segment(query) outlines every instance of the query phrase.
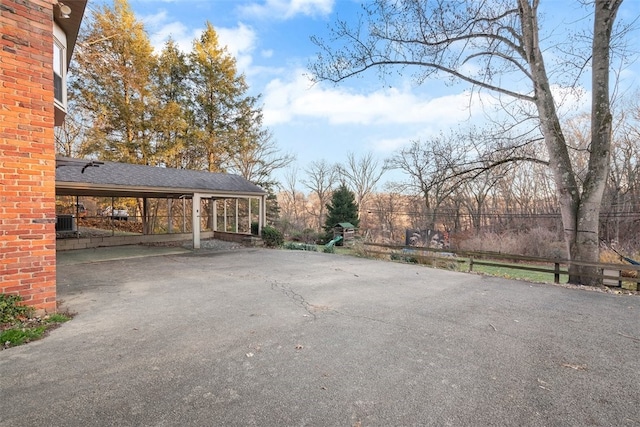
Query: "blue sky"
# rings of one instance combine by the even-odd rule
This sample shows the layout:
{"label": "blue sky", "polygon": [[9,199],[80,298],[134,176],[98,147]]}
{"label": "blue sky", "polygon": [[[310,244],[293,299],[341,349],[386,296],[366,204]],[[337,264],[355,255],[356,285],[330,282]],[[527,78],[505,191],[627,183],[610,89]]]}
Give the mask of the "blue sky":
{"label": "blue sky", "polygon": [[[363,153],[372,152],[381,162],[403,145],[467,123],[480,123],[484,114],[476,96],[470,99],[468,87],[461,85],[448,86],[438,81],[428,81],[417,87],[409,76],[397,78],[392,82],[381,82],[374,74],[349,80],[337,85],[326,83],[312,85],[306,76],[308,63],[315,58],[318,49],[310,40],[311,36],[328,36],[328,28],[337,17],[343,18],[355,17],[360,9],[360,0],[128,0],[139,19],[143,21],[154,46],[159,49],[170,35],[185,52],[190,50],[193,39],[199,36],[207,21],[211,22],[218,32],[220,40],[237,59],[239,71],[245,73],[253,94],[262,94],[265,125],[270,128],[281,151],[296,155],[296,163],[301,170],[312,161],[324,159],[330,162],[340,161],[345,152]],[[561,0],[541,0],[549,16],[558,21],[554,24],[560,29],[565,25],[580,25],[575,22],[577,1]],[[624,70],[622,85],[625,91],[638,87],[638,62]],[[640,14],[640,0],[625,0],[619,16],[628,19]],[[588,87],[579,98],[569,100],[568,104],[582,109],[588,101]],[[636,47],[640,45],[637,29],[634,34]],[[107,0],[90,1],[89,5],[97,3],[112,3]]]}

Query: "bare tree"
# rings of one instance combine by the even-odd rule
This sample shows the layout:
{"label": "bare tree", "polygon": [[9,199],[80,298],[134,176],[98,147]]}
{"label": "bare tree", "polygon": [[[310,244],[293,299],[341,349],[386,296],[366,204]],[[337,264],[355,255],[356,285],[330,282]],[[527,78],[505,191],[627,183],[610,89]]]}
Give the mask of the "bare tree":
{"label": "bare tree", "polygon": [[383,241],[391,242],[395,242],[398,236],[397,227],[402,210],[404,209],[402,197],[399,193],[390,191],[385,193],[379,193],[371,195],[371,212],[376,219],[380,227]]}
{"label": "bare tree", "polygon": [[348,153],[347,160],[345,165],[338,165],[338,172],[347,185],[353,190],[359,209],[359,214],[362,219],[363,209],[366,210],[364,206],[368,198],[372,193],[385,171],[379,164],[371,152],[370,152],[357,159],[354,153]]}
{"label": "bare tree", "polygon": [[270,188],[274,186],[275,182],[272,177],[273,172],[279,169],[285,168],[295,160],[295,156],[287,153],[281,153],[270,132],[262,130],[262,134],[255,140],[241,148],[235,155],[229,157],[227,161],[227,172],[238,174],[257,185]]}
{"label": "bare tree", "polygon": [[453,137],[449,138],[442,136],[423,142],[415,141],[392,156],[388,161],[388,167],[402,170],[411,178],[405,185],[406,191],[412,194],[419,195],[422,199],[427,217],[426,222],[420,227],[435,230],[440,207],[457,189],[454,178],[457,174],[457,167],[466,162],[466,150],[455,141]]}
{"label": "bare tree", "polygon": [[329,164],[325,159],[311,162],[308,167],[304,170],[306,174],[306,179],[300,181],[312,194],[316,196],[318,204],[318,209],[312,213],[316,217],[318,230],[323,229],[326,206],[330,200],[332,191],[337,180],[337,172],[335,166]]}
{"label": "bare tree", "polygon": [[[317,79],[337,82],[373,68],[384,72],[387,66],[417,67],[416,79],[419,83],[428,78],[444,74],[455,80],[467,82],[479,90],[487,90],[534,106],[537,113],[537,124],[545,142],[550,167],[553,173],[564,229],[565,241],[572,261],[596,262],[599,258],[598,226],[600,206],[609,171],[611,143],[611,118],[609,94],[609,75],[611,44],[616,16],[622,0],[594,0],[591,4],[593,8],[593,31],[589,37],[590,54],[579,50],[580,44],[575,40],[555,46],[542,46],[545,41],[539,22],[539,0],[497,0],[489,2],[452,2],[448,0],[425,1],[415,0],[375,0],[364,7],[365,12],[354,29],[341,20],[336,23],[332,42],[314,40],[321,50],[317,61],[310,66]],[[590,62],[591,68],[592,113],[588,168],[583,184],[579,185],[566,142],[552,89],[554,71],[558,72],[556,85],[576,80]],[[594,276],[595,268],[571,263],[569,270],[570,283],[600,284]],[[547,60],[551,58],[565,61],[547,70]],[[344,48],[335,48],[338,40],[345,43]]]}
{"label": "bare tree", "polygon": [[637,246],[639,230],[638,225],[638,213],[640,206],[640,104],[637,91],[618,106],[619,112],[614,128],[612,146],[612,159],[608,185],[603,202],[603,208],[606,212],[603,225],[604,239],[614,241],[623,246],[632,247]]}
{"label": "bare tree", "polygon": [[56,144],[56,153],[68,157],[79,157],[79,148],[78,146],[80,138],[82,134],[82,129],[72,117],[70,117],[60,126],[54,128],[54,132]]}
{"label": "bare tree", "polygon": [[490,168],[472,180],[465,181],[460,189],[460,193],[464,196],[461,201],[469,213],[472,225],[478,234],[483,224],[483,218],[485,214],[487,199],[493,187],[502,180],[504,171],[499,168]]}
{"label": "bare tree", "polygon": [[280,194],[282,212],[282,216],[292,223],[294,227],[300,231],[308,225],[305,216],[306,196],[298,187],[299,169],[295,166],[288,169],[284,177],[284,181],[281,185],[282,190]]}

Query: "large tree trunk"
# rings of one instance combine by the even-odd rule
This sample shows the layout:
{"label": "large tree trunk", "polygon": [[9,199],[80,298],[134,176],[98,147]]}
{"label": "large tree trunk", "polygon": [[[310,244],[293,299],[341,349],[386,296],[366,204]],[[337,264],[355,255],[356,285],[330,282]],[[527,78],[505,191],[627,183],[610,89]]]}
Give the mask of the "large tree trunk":
{"label": "large tree trunk", "polygon": [[[597,0],[594,24],[593,53],[592,61],[593,71],[592,141],[589,162],[589,172],[580,190],[572,166],[564,136],[562,132],[546,72],[538,38],[537,1],[531,4],[526,0],[519,0],[524,44],[534,83],[535,101],[540,116],[541,128],[548,151],[550,164],[554,177],[564,229],[565,240],[571,261],[591,263],[599,261],[599,220],[600,206],[609,171],[611,120],[608,83],[609,75],[609,52],[611,31],[617,9],[621,1]],[[597,267],[577,265],[573,263],[569,267],[569,282],[594,285],[602,282],[597,276]]]}
{"label": "large tree trunk", "polygon": [[[622,0],[599,0],[595,2],[594,31],[592,46],[592,99],[591,140],[588,173],[583,184],[581,202],[577,209],[575,242],[570,249],[571,259],[583,261],[599,261],[599,221],[600,207],[610,168],[611,132],[611,118],[609,94],[610,43],[613,24],[619,6]],[[571,265],[569,271],[569,282],[574,283],[599,284],[602,280],[586,276],[596,274],[593,267]]]}

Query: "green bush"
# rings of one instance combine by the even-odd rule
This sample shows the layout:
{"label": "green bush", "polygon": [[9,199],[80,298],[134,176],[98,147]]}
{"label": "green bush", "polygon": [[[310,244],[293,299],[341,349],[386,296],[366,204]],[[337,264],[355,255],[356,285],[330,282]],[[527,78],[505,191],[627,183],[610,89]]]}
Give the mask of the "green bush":
{"label": "green bush", "polygon": [[282,233],[273,227],[268,225],[262,228],[262,239],[267,247],[279,247],[283,245],[284,241],[284,237]]}
{"label": "green bush", "polygon": [[309,228],[305,228],[304,230],[300,231],[296,231],[291,234],[291,240],[297,242],[301,242],[309,244],[314,244],[320,239],[320,234],[314,230]]}
{"label": "green bush", "polygon": [[313,251],[317,251],[317,249],[316,245],[303,243],[295,242],[288,242],[284,244],[284,249],[294,250]]}
{"label": "green bush", "polygon": [[22,318],[28,318],[32,316],[33,312],[33,307],[19,305],[17,304],[23,300],[19,295],[0,294],[0,324],[5,323],[11,323]]}
{"label": "green bush", "polygon": [[17,328],[5,330],[0,333],[0,344],[4,346],[15,346],[19,345],[42,338],[47,326],[43,325],[33,328]]}
{"label": "green bush", "polygon": [[254,221],[252,222],[251,223],[251,234],[256,236],[259,235],[259,222],[255,221]]}
{"label": "green bush", "polygon": [[390,254],[390,258],[391,260],[417,264],[418,263],[418,259],[416,257],[398,253],[395,253],[395,252]]}
{"label": "green bush", "polygon": [[335,247],[334,245],[328,246],[325,245],[323,249],[323,252],[326,253],[335,253]]}

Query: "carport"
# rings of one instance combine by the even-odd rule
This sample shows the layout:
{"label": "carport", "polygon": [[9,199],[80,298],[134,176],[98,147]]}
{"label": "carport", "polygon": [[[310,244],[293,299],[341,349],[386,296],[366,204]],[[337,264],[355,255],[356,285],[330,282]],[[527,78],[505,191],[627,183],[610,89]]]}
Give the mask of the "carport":
{"label": "carport", "polygon": [[[266,204],[266,191],[240,176],[231,174],[131,164],[60,157],[56,157],[56,196],[124,197],[143,199],[143,222],[146,214],[147,199],[192,200],[192,222],[193,248],[200,248],[202,208],[202,200],[210,200],[211,212],[206,213],[211,218],[214,232],[218,230],[217,216],[212,213],[217,211],[217,200],[235,200],[235,232],[238,233],[238,201],[244,199],[248,201],[248,222],[257,221],[260,235],[265,222]],[[253,218],[250,207],[253,199],[259,200],[257,218]],[[226,202],[223,208],[227,209]]]}

